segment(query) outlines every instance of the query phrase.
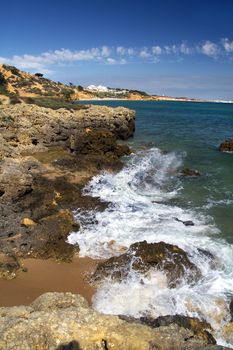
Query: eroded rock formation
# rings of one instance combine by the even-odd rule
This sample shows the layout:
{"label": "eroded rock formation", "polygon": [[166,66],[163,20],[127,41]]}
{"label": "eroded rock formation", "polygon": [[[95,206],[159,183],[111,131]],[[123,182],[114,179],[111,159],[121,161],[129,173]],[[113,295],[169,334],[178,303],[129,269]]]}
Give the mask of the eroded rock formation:
{"label": "eroded rock formation", "polygon": [[9,255],[13,252],[19,257],[26,256],[70,260],[74,251],[78,251],[78,247],[71,246],[66,242],[69,231],[78,230],[77,225],[73,219],[72,210],[82,207],[88,209],[105,207],[103,203],[98,203],[98,199],[82,196],[82,189],[88,180],[103,168],[112,169],[118,169],[121,165],[120,156],[130,153],[128,146],[118,144],[117,139],[126,139],[134,134],[135,112],[125,108],[113,108],[97,106],[91,106],[78,110],[59,109],[55,110],[22,103],[15,105],[0,106],[0,214],[0,252]]}
{"label": "eroded rock formation", "polygon": [[155,329],[153,324],[146,325],[134,320],[125,321],[116,316],[105,315],[100,314],[89,307],[87,302],[83,297],[69,293],[46,293],[38,298],[29,306],[21,306],[9,308],[5,307],[0,309],[0,349],[5,350],[30,350],[34,349],[53,350],[64,349],[101,350],[150,350],[154,349],[165,350],[220,350],[225,348],[211,344],[215,342],[213,336],[207,337],[203,336],[205,329],[210,327],[206,323],[195,320],[192,327],[187,327],[191,320],[185,321],[183,316],[183,325],[178,322],[166,322],[166,324],[158,324]]}
{"label": "eroded rock formation", "polygon": [[185,278],[188,283],[194,283],[201,275],[200,271],[190,260],[187,255],[182,249],[175,245],[171,245],[163,242],[155,243],[148,243],[145,241],[132,244],[127,252],[119,256],[111,258],[104,262],[99,264],[92,278],[93,281],[97,281],[110,276],[114,280],[121,280],[127,277],[131,269],[144,273],[148,272],[151,268],[155,268],[164,272],[167,277],[169,287],[174,288],[181,282],[182,278]]}

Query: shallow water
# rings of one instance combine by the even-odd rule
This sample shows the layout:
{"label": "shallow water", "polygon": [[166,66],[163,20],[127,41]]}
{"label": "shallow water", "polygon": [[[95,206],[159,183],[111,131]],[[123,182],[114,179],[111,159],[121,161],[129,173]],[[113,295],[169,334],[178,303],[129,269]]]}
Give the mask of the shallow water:
{"label": "shallow water", "polygon": [[[221,328],[229,319],[228,307],[233,291],[233,154],[220,153],[216,147],[227,138],[233,138],[233,105],[202,103],[110,101],[98,102],[98,104],[121,105],[135,109],[137,113],[136,131],[134,139],[129,141],[130,146],[136,151],[126,159],[124,169],[116,174],[103,173],[93,178],[84,190],[84,194],[92,195],[110,203],[108,208],[102,213],[77,211],[75,215],[82,225],[81,232],[70,234],[69,243],[79,243],[81,255],[96,258],[104,258],[120,254],[132,243],[144,240],[151,242],[163,241],[172,244],[176,244],[187,252],[191,261],[200,268],[203,278],[192,287],[185,280],[177,288],[169,289],[164,273],[153,270],[147,277],[133,271],[126,280],[120,283],[106,279],[96,293],[93,300],[95,308],[103,313],[123,314],[137,316],[149,315],[153,317],[177,313],[206,319],[214,327],[219,343],[223,343],[220,332]],[[197,169],[201,172],[201,177],[187,178],[179,176],[181,170],[186,167]],[[215,256],[214,263],[200,252],[199,248],[207,250]],[[178,222],[175,218],[182,220],[192,220],[195,225],[186,227],[182,222]]]}

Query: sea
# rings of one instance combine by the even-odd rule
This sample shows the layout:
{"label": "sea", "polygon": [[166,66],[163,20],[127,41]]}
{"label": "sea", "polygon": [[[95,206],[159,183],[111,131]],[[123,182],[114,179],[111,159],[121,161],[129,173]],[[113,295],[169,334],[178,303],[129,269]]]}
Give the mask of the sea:
{"label": "sea", "polygon": [[[233,154],[220,152],[217,147],[226,139],[233,139],[233,104],[162,101],[84,101],[80,103],[104,105],[114,107],[121,106],[136,110],[136,130],[133,138],[127,141],[133,153],[124,158],[124,167],[117,173],[103,172],[93,178],[83,190],[83,195],[90,195],[110,204],[103,212],[75,210],[75,217],[81,224],[81,231],[71,233],[68,240],[72,244],[78,244],[80,248],[80,255],[95,258],[107,258],[118,255],[133,243],[145,240],[149,243],[161,241],[179,246],[187,253],[190,260],[201,270],[202,279],[191,285],[184,280],[175,288],[169,288],[165,274],[161,271],[151,270],[150,274],[144,275],[132,270],[127,279],[119,282],[107,278],[103,280],[93,298],[93,305],[96,310],[107,314],[126,315],[136,317],[147,316],[155,318],[162,315],[172,315],[179,314],[204,319],[212,325],[218,344],[227,345],[233,348],[233,344],[226,343],[222,336],[222,330],[230,319],[229,306],[233,296]],[[192,177],[181,176],[181,171],[186,168],[199,171],[200,176]],[[194,226],[185,226],[181,221],[192,221]],[[203,254],[203,250],[212,254],[213,259]]]}

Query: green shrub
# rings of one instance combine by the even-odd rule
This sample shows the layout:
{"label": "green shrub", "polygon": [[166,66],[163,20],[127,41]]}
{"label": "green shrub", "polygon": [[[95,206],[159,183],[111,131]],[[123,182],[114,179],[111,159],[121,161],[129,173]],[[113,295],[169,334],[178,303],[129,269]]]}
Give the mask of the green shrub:
{"label": "green shrub", "polygon": [[37,106],[49,108],[56,110],[57,109],[63,108],[77,110],[82,109],[86,109],[89,107],[87,106],[78,104],[70,102],[65,101],[61,99],[49,98],[42,97],[41,99],[40,97],[34,98],[26,97],[22,99],[27,103],[32,104],[38,105]]}
{"label": "green shrub", "polygon": [[14,95],[10,96],[10,104],[14,104],[12,105],[17,104],[21,103],[21,101],[17,95]]}
{"label": "green shrub", "polygon": [[74,90],[72,89],[63,89],[62,88],[61,93],[64,97],[64,98],[66,101],[70,101],[71,99],[72,94],[74,94]]}
{"label": "green shrub", "polygon": [[7,83],[7,82],[3,74],[0,72],[0,84],[1,86],[5,86]]}

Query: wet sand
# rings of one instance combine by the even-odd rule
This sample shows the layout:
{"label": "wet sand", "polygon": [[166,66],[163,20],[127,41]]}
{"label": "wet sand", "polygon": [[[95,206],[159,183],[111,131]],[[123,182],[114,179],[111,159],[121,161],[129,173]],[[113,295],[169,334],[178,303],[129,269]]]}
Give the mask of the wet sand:
{"label": "wet sand", "polygon": [[23,260],[23,266],[28,269],[27,272],[21,272],[14,280],[8,280],[0,279],[0,306],[28,305],[40,295],[46,292],[71,292],[75,294],[80,294],[86,298],[91,305],[91,299],[96,289],[85,281],[85,277],[94,270],[99,261],[88,258],[74,258],[71,263],[59,263],[52,260],[29,259]]}

